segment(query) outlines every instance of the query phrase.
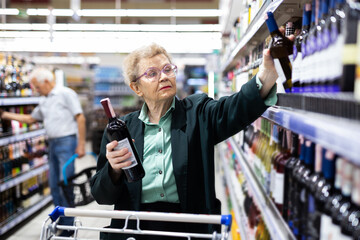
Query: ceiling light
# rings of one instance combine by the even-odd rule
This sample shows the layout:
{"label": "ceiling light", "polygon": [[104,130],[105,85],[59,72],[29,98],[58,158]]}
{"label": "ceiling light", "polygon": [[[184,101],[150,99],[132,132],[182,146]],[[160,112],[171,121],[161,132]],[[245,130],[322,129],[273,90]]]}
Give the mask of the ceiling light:
{"label": "ceiling light", "polygon": [[[89,17],[218,17],[222,15],[222,11],[218,9],[83,9],[76,12],[78,16]],[[51,13],[49,9],[27,9],[27,15],[47,16]],[[74,13],[74,11],[70,9],[53,9],[52,12],[54,16],[72,16]]]}
{"label": "ceiling light", "polygon": [[[218,32],[221,30],[221,26],[218,24],[155,24],[54,24],[52,26],[53,30],[58,31],[125,31],[160,32]],[[11,23],[9,24],[0,24],[0,30],[24,30],[26,31],[30,30],[45,31],[50,29],[50,24],[19,24]]]}
{"label": "ceiling light", "polygon": [[1,9],[0,10],[0,15],[17,15],[19,14],[19,10],[15,8],[9,8],[5,9],[3,8]]}

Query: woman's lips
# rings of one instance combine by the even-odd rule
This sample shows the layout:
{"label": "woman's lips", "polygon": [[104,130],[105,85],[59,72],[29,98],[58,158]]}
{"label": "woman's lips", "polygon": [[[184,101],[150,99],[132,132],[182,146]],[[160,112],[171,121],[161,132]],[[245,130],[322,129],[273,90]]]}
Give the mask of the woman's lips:
{"label": "woman's lips", "polygon": [[161,87],[160,90],[163,90],[171,88],[171,86],[163,86],[165,87]]}

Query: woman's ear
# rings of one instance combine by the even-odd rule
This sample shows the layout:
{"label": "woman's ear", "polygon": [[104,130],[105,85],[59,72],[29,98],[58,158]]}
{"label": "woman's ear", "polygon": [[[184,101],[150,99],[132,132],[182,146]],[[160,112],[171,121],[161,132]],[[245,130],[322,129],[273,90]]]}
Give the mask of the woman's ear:
{"label": "woman's ear", "polygon": [[131,82],[130,84],[130,88],[140,97],[142,97],[143,93],[142,95],[142,92],[139,87],[137,82]]}

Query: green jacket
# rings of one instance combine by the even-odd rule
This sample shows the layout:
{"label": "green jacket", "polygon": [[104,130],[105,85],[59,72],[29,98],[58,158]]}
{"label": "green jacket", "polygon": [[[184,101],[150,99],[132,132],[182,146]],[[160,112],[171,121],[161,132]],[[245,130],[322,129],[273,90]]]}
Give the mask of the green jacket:
{"label": "green jacket", "polygon": [[[235,134],[257,119],[267,108],[259,94],[254,78],[243,86],[241,91],[230,96],[215,100],[204,94],[192,95],[182,100],[176,99],[175,108],[172,114],[171,137],[173,166],[181,208],[184,213],[220,214],[221,205],[215,194],[214,165],[214,146]],[[96,201],[101,204],[115,205],[116,210],[140,210],[142,182],[129,183],[123,178],[115,185],[111,180],[108,173],[111,167],[106,158],[106,145],[109,141],[104,133],[97,165],[97,172],[91,180],[91,191]],[[144,133],[144,123],[138,119],[140,110],[127,115],[122,118],[126,123],[141,159],[143,155]],[[123,221],[113,219],[110,227],[123,228]],[[208,229],[212,233],[212,228]]]}

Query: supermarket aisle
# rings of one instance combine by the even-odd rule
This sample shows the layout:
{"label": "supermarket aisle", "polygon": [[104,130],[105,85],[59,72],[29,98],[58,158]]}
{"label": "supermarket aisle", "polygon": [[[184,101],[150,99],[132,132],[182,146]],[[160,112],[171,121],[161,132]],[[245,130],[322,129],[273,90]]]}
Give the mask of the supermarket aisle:
{"label": "supermarket aisle", "polygon": [[[39,240],[41,231],[42,225],[46,219],[48,214],[51,213],[54,208],[52,204],[46,207],[40,212],[32,217],[31,221],[28,221],[9,236],[6,234],[6,240]],[[96,165],[96,160],[91,155],[87,155],[80,159],[76,159],[75,166],[77,172],[92,166]],[[98,218],[94,219],[90,218],[79,218],[83,226],[103,227],[109,224],[110,220]],[[95,201],[85,206],[77,207],[80,209],[97,209],[106,210],[113,209],[113,206],[98,205]],[[83,238],[94,239],[98,239],[98,232],[93,232],[90,231],[86,232],[79,232],[79,237]],[[89,151],[91,145],[88,142],[86,147]]]}

